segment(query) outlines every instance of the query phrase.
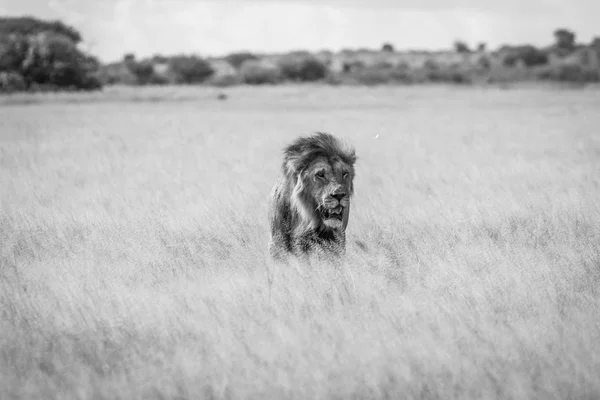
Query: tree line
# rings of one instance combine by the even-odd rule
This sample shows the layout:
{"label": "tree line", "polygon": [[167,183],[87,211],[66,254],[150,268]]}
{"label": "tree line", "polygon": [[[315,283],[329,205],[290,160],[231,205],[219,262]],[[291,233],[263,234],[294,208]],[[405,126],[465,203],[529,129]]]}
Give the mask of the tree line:
{"label": "tree line", "polygon": [[600,82],[600,37],[587,44],[578,43],[574,31],[562,28],[554,30],[554,42],[542,49],[532,45],[507,45],[490,52],[483,42],[471,48],[465,41],[456,41],[452,50],[447,52],[397,52],[391,43],[385,43],[378,49],[346,50],[336,54],[329,52],[312,53],[303,51],[279,55],[259,55],[246,52],[236,52],[220,58],[204,58],[195,54],[160,55],[139,59],[132,53],[127,54],[119,61],[102,65],[95,56],[80,49],[82,36],[76,29],[59,21],[46,21],[29,17],[0,18],[0,91],[81,90],[98,90],[107,85],[118,84],[127,85],[208,84],[221,86],[243,84],[256,85],[289,82],[322,82],[330,84],[375,84],[445,82],[464,84],[479,82],[507,82],[519,80],[541,80],[583,82]]}

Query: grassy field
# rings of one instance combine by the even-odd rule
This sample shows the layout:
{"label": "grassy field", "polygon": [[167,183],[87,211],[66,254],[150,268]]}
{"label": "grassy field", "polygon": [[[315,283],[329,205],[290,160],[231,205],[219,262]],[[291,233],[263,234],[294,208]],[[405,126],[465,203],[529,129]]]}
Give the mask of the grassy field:
{"label": "grassy field", "polygon": [[[600,391],[600,90],[500,89],[429,87],[380,88],[288,87],[231,89],[227,101],[216,100],[217,89],[151,89],[124,96],[102,95],[60,95],[3,100],[0,109],[0,399],[202,399],[309,399],[434,398],[596,399]],[[267,197],[278,172],[282,147],[297,136],[319,130],[332,132],[358,149],[356,191],[348,233],[348,263],[339,271],[325,265],[276,267],[267,261]]]}

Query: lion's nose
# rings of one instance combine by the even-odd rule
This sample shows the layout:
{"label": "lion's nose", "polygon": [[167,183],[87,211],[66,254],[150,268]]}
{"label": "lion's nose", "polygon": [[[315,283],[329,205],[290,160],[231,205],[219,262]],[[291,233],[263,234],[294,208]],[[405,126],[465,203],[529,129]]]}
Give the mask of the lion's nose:
{"label": "lion's nose", "polygon": [[333,192],[332,197],[339,201],[345,197],[346,196],[346,192],[342,191],[338,191],[334,193]]}

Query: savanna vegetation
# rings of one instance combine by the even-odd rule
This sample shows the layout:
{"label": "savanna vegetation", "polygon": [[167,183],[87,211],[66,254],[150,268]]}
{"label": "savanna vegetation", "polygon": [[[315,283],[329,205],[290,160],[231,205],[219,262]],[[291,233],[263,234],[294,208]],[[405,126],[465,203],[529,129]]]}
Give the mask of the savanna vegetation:
{"label": "savanna vegetation", "polygon": [[95,57],[81,50],[79,45],[84,39],[76,29],[59,21],[45,21],[29,17],[13,18],[0,18],[0,92],[54,90],[95,90],[107,85],[213,85],[218,86],[278,84],[289,82],[318,82],[334,85],[375,85],[436,83],[475,84],[535,81],[587,83],[600,81],[600,37],[589,43],[578,43],[575,32],[561,28],[555,30],[553,43],[541,48],[530,45],[507,45],[490,51],[484,42],[472,47],[468,43],[458,40],[453,43],[453,48],[445,51],[397,51],[391,42],[386,42],[378,49],[349,49],[336,53],[325,51],[314,53],[300,51],[283,54],[254,54],[243,51],[219,57],[212,57],[190,54],[155,55],[150,57],[136,57],[134,48],[119,61],[102,63]]}
{"label": "savanna vegetation", "polygon": [[[330,399],[334,398],[449,399],[597,399],[600,395],[600,194],[599,92],[533,88],[476,90],[442,86],[365,88],[294,85],[262,88],[232,87],[230,102],[217,101],[211,87],[202,95],[188,87],[107,88],[114,101],[89,93],[47,95],[43,104],[4,103],[0,110],[0,370],[0,399]],[[267,259],[267,198],[278,173],[283,145],[316,128],[341,136],[358,149],[356,189],[348,232],[348,259],[342,268],[309,264],[273,265]]]}

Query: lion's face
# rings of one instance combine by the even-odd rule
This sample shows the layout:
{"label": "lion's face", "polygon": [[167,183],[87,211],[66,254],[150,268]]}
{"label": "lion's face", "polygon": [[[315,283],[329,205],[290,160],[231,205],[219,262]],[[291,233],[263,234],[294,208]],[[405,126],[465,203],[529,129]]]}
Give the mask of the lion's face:
{"label": "lion's face", "polygon": [[350,198],[352,194],[354,173],[352,166],[348,165],[338,158],[331,158],[319,157],[310,163],[302,175],[302,180],[305,187],[305,192],[310,198],[314,212],[314,217],[318,219],[322,227],[333,229],[340,229],[345,228],[348,222],[350,202]]}
{"label": "lion's face", "polygon": [[[289,203],[294,212],[285,229],[293,228],[298,231],[303,230],[330,231],[334,230],[345,231],[349,218],[350,199],[353,194],[353,182],[355,174],[354,165],[356,161],[355,151],[330,134],[319,132],[312,136],[299,138],[284,149],[284,161],[282,165],[282,174],[286,189],[282,191],[277,200],[283,205],[284,193],[289,193]],[[286,215],[282,213],[281,221],[285,221]]]}

